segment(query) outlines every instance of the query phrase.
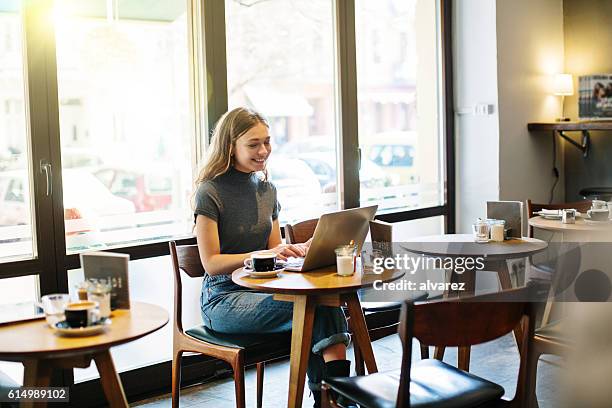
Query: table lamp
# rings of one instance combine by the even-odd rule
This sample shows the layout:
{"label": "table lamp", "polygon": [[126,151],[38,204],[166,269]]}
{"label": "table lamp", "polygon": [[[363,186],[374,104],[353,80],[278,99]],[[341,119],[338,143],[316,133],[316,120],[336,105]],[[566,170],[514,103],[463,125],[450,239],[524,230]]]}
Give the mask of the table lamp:
{"label": "table lamp", "polygon": [[569,96],[573,95],[574,91],[573,86],[573,79],[571,74],[555,74],[553,81],[553,94],[561,97],[562,117],[555,119],[558,121],[569,121],[570,119],[563,116],[564,104],[564,100],[565,96]]}

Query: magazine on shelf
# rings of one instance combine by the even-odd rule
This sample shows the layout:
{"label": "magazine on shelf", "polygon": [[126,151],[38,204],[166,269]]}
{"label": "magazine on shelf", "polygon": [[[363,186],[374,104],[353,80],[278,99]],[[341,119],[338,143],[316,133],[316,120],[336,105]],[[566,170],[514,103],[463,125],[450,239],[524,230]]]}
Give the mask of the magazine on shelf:
{"label": "magazine on shelf", "polygon": [[106,252],[91,252],[80,254],[81,266],[83,269],[85,280],[94,279],[104,279],[111,284],[111,309],[130,309],[130,301],[128,275],[129,255],[125,254]]}
{"label": "magazine on shelf", "polygon": [[579,76],[579,119],[612,120],[612,74],[595,74],[593,75]]}

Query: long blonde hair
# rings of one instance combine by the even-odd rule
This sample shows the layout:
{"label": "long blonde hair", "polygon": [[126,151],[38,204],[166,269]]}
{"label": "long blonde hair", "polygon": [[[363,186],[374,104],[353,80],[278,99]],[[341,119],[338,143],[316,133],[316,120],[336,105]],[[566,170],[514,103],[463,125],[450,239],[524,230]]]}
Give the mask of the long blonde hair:
{"label": "long blonde hair", "polygon": [[[216,177],[227,172],[232,164],[236,141],[249,130],[258,124],[262,124],[269,128],[267,120],[260,114],[248,108],[240,107],[227,112],[219,119],[214,128],[206,160],[195,181],[196,187],[205,181],[214,179]],[[264,169],[264,178],[267,179],[267,173]]]}

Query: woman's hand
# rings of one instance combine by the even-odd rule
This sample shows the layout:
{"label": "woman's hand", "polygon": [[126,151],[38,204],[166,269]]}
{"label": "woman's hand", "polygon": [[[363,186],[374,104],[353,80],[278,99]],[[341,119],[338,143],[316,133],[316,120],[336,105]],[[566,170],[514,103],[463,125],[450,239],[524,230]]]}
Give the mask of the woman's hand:
{"label": "woman's hand", "polygon": [[309,249],[312,242],[312,238],[309,239],[309,240],[303,243],[296,244],[297,247],[301,248],[304,252],[304,257],[307,254]]}
{"label": "woman's hand", "polygon": [[303,244],[280,244],[268,250],[275,253],[280,260],[285,260],[289,257],[304,257],[306,253],[307,249],[303,249]]}

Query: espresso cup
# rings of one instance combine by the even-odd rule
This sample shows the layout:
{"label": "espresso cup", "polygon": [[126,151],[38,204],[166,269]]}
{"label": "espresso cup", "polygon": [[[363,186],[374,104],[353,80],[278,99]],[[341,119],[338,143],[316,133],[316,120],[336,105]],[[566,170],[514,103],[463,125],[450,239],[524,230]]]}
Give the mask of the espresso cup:
{"label": "espresso cup", "polygon": [[77,302],[69,303],[66,307],[64,311],[66,322],[71,328],[87,327],[96,324],[100,319],[99,303],[92,301],[81,301]]}
{"label": "espresso cup", "polygon": [[250,258],[249,258],[244,261],[245,268],[246,267],[253,270],[257,272],[261,272],[274,271],[276,264],[276,254],[273,252],[259,252],[252,254]]}
{"label": "espresso cup", "polygon": [[609,210],[604,208],[602,209],[591,209],[587,211],[587,215],[589,216],[591,220],[596,221],[607,221],[609,216]]}

